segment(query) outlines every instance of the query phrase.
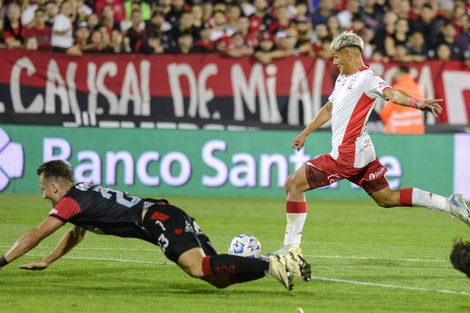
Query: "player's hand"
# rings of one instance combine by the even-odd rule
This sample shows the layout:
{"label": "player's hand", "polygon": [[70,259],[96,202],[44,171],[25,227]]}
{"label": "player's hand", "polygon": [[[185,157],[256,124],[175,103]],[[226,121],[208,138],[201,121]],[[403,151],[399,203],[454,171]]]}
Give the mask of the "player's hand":
{"label": "player's hand", "polygon": [[433,116],[438,117],[438,113],[439,115],[443,109],[438,103],[444,101],[441,99],[434,99],[432,100],[428,100],[418,101],[416,104],[418,108],[422,111],[432,112]]}
{"label": "player's hand", "polygon": [[298,152],[302,148],[305,142],[307,137],[302,133],[301,133],[293,139],[292,148],[296,149]]}
{"label": "player's hand", "polygon": [[19,266],[18,268],[22,269],[31,270],[43,270],[45,269],[50,265],[44,261],[40,260],[42,261],[38,261],[23,265]]}

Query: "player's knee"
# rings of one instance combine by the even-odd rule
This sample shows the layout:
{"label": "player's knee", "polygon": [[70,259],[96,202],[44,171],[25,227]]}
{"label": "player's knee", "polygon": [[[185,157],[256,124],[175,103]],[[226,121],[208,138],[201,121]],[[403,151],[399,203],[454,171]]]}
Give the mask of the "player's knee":
{"label": "player's knee", "polygon": [[288,192],[296,189],[297,185],[296,178],[294,174],[290,174],[292,175],[289,175],[284,184],[284,188],[286,192]]}

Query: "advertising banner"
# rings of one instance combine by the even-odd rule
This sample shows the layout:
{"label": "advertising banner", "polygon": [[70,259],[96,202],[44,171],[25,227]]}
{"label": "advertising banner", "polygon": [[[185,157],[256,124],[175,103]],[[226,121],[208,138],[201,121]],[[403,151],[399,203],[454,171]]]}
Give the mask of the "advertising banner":
{"label": "advertising banner", "polygon": [[[40,193],[36,169],[42,162],[54,159],[64,159],[74,167],[76,180],[107,186],[137,195],[154,197],[179,196],[285,197],[283,186],[287,176],[310,159],[322,154],[329,153],[331,148],[331,133],[319,131],[310,135],[304,148],[297,152],[291,148],[292,139],[299,133],[294,131],[231,131],[134,129],[70,128],[61,127],[0,125],[0,190],[4,193]],[[387,177],[392,188],[415,187],[448,196],[452,193],[454,172],[454,135],[390,135],[376,134],[371,136],[380,160],[388,169]],[[368,198],[367,194],[348,181],[342,181],[325,188],[307,192],[307,198]]]}
{"label": "advertising banner", "polygon": [[[267,65],[262,65],[252,58],[232,59],[218,54],[170,55],[102,55],[70,56],[58,53],[21,50],[10,50],[0,55],[0,124],[115,127],[128,128],[208,128],[212,125],[236,125],[259,128],[299,128],[308,124],[326,102],[333,89],[338,70],[330,61],[307,57],[285,57]],[[419,64],[409,64],[412,73],[425,91],[426,98],[443,98],[444,111],[439,118],[439,122],[453,124],[468,124],[470,119],[470,71],[463,62],[453,61],[444,63],[437,61],[427,61]],[[398,64],[367,62],[375,72],[391,84]]]}

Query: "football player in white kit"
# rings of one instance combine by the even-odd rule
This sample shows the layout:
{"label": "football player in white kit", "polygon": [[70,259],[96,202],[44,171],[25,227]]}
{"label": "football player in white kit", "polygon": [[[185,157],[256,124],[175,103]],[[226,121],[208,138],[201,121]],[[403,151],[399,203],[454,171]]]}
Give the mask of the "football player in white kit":
{"label": "football player in white kit", "polygon": [[285,184],[287,225],[285,234],[284,245],[277,253],[295,250],[299,253],[302,233],[307,213],[305,191],[328,185],[343,179],[347,179],[360,186],[382,207],[409,206],[422,206],[434,210],[447,212],[459,218],[470,226],[470,212],[461,195],[455,194],[448,198],[415,188],[406,188],[399,190],[392,190],[385,176],[387,169],[379,162],[366,127],[368,119],[377,98],[387,99],[399,105],[408,106],[424,111],[429,111],[435,116],[442,112],[441,99],[419,101],[400,90],[391,88],[387,83],[364,64],[362,59],[363,41],[359,36],[351,32],[343,32],[334,39],[330,46],[334,59],[334,64],[340,69],[340,74],[336,81],[334,89],[327,102],[308,126],[293,140],[292,147],[298,151],[303,147],[308,135],[330,120],[332,131],[332,151],[307,162],[287,178]]}

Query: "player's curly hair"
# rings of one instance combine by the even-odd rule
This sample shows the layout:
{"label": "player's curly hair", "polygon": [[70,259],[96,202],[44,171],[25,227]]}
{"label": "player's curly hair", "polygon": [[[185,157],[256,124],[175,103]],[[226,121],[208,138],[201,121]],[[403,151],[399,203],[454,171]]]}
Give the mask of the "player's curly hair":
{"label": "player's curly hair", "polygon": [[454,244],[450,255],[450,259],[455,269],[456,269],[464,273],[470,277],[470,242],[464,242],[460,239],[454,241]]}
{"label": "player's curly hair", "polygon": [[330,45],[330,50],[334,51],[338,51],[344,48],[350,47],[351,48],[355,48],[359,50],[362,52],[364,48],[364,43],[361,37],[354,33],[349,31],[344,31],[339,35],[334,38]]}
{"label": "player's curly hair", "polygon": [[45,179],[54,178],[60,185],[64,187],[69,184],[74,183],[74,173],[72,168],[69,164],[64,161],[60,160],[54,160],[45,162],[40,165],[37,170],[37,173],[40,177],[41,173]]}

